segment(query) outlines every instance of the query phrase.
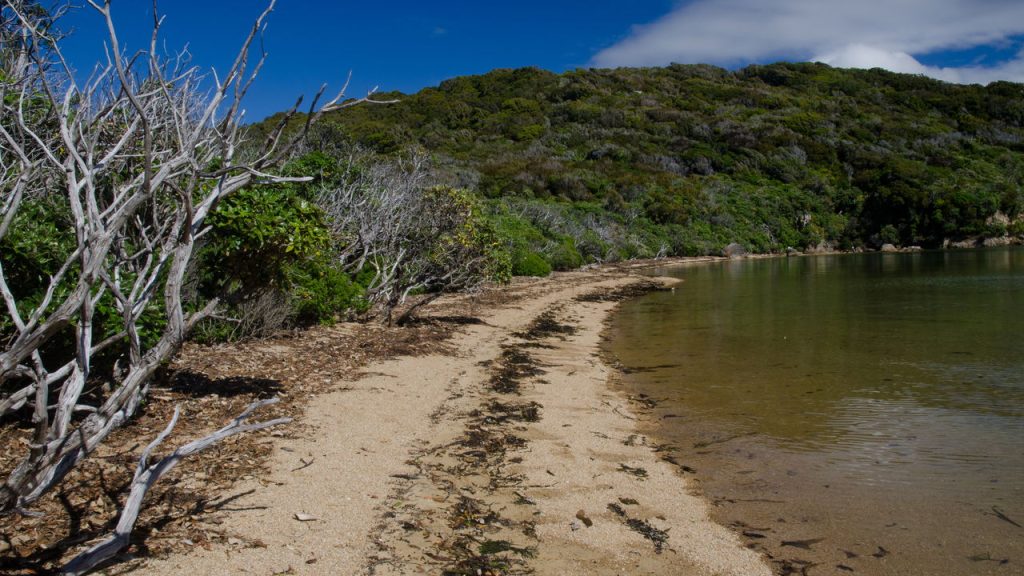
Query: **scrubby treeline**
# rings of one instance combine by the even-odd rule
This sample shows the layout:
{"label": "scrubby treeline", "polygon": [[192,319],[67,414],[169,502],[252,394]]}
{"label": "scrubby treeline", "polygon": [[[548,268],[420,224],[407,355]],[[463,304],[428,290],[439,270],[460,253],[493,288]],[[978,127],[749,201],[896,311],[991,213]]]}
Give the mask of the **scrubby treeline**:
{"label": "scrubby treeline", "polygon": [[394,309],[409,301],[399,320],[446,292],[472,290],[487,281],[502,281],[510,276],[509,258],[492,219],[485,216],[483,204],[471,192],[439,183],[423,157],[386,158],[356,149],[308,148],[308,143],[295,159],[284,166],[282,174],[311,176],[310,182],[251,185],[225,200],[210,217],[210,235],[198,253],[193,295],[201,301],[217,296],[228,305],[225,314],[198,327],[197,337],[206,340],[265,335],[285,327],[332,322],[341,317],[379,317],[391,321]]}
{"label": "scrubby treeline", "polygon": [[384,154],[404,153],[412,147],[427,151],[452,183],[477,191],[511,233],[517,269],[542,270],[538,257],[557,269],[583,262],[637,256],[710,254],[735,241],[754,251],[771,252],[827,245],[844,248],[875,247],[886,242],[937,247],[947,239],[1024,233],[1024,154],[1024,86],[1007,82],[966,86],[880,70],[841,70],[818,64],[776,64],[729,71],[705,65],[637,69],[585,70],[556,74],[536,69],[498,70],[484,75],[455,78],[412,95],[390,94],[401,102],[385,107],[364,108],[324,118],[339,139],[356,142]]}

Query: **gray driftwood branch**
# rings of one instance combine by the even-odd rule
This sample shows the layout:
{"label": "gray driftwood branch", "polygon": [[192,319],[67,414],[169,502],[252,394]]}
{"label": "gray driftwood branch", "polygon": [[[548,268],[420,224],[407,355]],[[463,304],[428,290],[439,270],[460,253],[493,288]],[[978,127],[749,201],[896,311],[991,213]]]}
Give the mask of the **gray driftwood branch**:
{"label": "gray driftwood branch", "polygon": [[207,436],[182,445],[170,454],[150,465],[149,460],[152,453],[172,432],[180,416],[180,407],[176,407],[172,418],[165,429],[148,445],[139,459],[128,496],[113,534],[79,554],[63,567],[61,575],[82,575],[111,558],[128,545],[131,533],[138,518],[144,498],[151,487],[185,458],[236,434],[263,429],[291,422],[291,418],[282,418],[244,425],[245,420],[255,411],[262,407],[275,403],[279,400],[275,398],[255,402],[226,426]]}
{"label": "gray driftwood branch", "polygon": [[[187,57],[162,58],[157,39],[162,19],[156,16],[148,49],[131,54],[123,51],[107,0],[87,0],[106,22],[108,58],[87,81],[81,81],[66,62],[51,24],[30,0],[4,0],[0,7],[0,149],[0,240],[19,231],[17,224],[31,218],[25,207],[44,200],[67,211],[68,242],[30,295],[13,281],[12,255],[0,253],[0,416],[19,410],[31,413],[32,435],[16,463],[0,481],[0,514],[25,511],[55,486],[115,430],[130,420],[146,398],[153,373],[177,352],[192,328],[218,310],[218,301],[187,302],[186,278],[211,214],[226,197],[253,183],[305,180],[274,175],[306,134],[287,129],[298,108],[288,112],[260,146],[246,144],[241,102],[265,58],[258,41],[274,1],[257,17],[227,74],[207,76],[188,64]],[[105,379],[101,393],[85,394],[99,375],[93,363],[103,349],[118,358],[116,376]],[[307,124],[342,101],[341,94],[318,109],[315,98]],[[155,309],[166,322],[159,332],[145,334]],[[112,306],[118,318],[97,322],[96,317]]]}

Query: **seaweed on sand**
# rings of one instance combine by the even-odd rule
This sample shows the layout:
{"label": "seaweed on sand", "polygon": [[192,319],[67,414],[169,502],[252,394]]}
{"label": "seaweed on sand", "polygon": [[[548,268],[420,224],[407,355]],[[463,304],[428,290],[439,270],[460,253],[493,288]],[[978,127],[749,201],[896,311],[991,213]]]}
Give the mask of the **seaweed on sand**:
{"label": "seaweed on sand", "polygon": [[[637,518],[630,518],[625,509],[617,503],[608,503],[607,508],[617,516],[621,518],[625,525],[653,543],[656,553],[661,555],[668,541],[668,531],[659,529],[648,522]],[[634,502],[636,500],[624,499]]]}
{"label": "seaweed on sand", "polygon": [[525,331],[517,333],[515,335],[526,340],[533,341],[555,336],[562,338],[576,333],[577,329],[572,325],[560,322],[556,318],[556,312],[553,310],[548,310],[536,317],[526,329]]}
{"label": "seaweed on sand", "polygon": [[494,372],[490,380],[490,389],[503,394],[519,394],[521,379],[537,376],[544,373],[535,360],[528,354],[516,347],[507,347],[502,353],[498,368]]}
{"label": "seaweed on sand", "polygon": [[615,289],[598,290],[585,294],[576,297],[575,300],[579,302],[618,302],[646,294],[651,292],[662,291],[670,291],[671,288],[666,287],[659,283],[648,280],[643,280]]}

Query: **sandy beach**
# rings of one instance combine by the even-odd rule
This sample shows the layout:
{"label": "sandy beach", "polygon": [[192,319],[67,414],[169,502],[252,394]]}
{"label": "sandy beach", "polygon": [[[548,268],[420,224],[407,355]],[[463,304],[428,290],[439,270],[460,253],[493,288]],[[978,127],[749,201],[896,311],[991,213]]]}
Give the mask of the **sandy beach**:
{"label": "sandy beach", "polygon": [[[324,381],[293,425],[251,439],[268,454],[264,471],[238,479],[222,497],[213,521],[219,536],[203,546],[181,546],[175,552],[118,565],[110,573],[181,574],[587,574],[768,575],[770,571],[758,555],[743,547],[735,534],[709,520],[708,504],[692,492],[685,479],[638,431],[630,400],[609,387],[617,373],[601,357],[599,346],[605,321],[618,301],[672,282],[641,277],[625,268],[607,268],[519,281],[477,297],[452,297],[426,310],[423,316],[443,319],[454,334],[434,351],[368,363],[355,378],[344,378],[325,369],[313,373]],[[262,350],[280,365],[330,364],[330,355],[343,354],[326,330],[318,333],[315,345],[278,343]],[[214,456],[204,455],[206,469],[218,466]],[[275,375],[250,373],[238,376],[271,378]]]}

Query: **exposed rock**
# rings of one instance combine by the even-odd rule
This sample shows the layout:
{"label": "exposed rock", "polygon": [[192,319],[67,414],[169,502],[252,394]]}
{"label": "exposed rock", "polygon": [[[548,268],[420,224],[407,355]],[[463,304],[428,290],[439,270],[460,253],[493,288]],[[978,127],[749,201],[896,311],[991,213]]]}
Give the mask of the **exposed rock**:
{"label": "exposed rock", "polygon": [[1011,224],[1011,220],[1007,215],[1000,211],[996,211],[993,215],[986,219],[986,224],[991,226],[992,225],[997,225],[1008,226]]}
{"label": "exposed rock", "polygon": [[978,237],[974,237],[962,240],[944,239],[943,246],[944,249],[957,249],[987,247],[997,247],[1014,245],[1018,245],[1024,242],[1024,238],[1007,235],[1003,236],[986,238]]}
{"label": "exposed rock", "polygon": [[985,247],[990,247],[1007,246],[1013,244],[1013,238],[1006,236],[1001,237],[987,238],[982,242]]}
{"label": "exposed rock", "polygon": [[957,240],[953,240],[948,238],[943,241],[943,248],[947,249],[952,248],[973,248],[977,246],[977,242],[975,239]]}
{"label": "exposed rock", "polygon": [[588,528],[593,526],[593,522],[587,515],[585,511],[581,509],[575,514],[576,518],[582,522]]}
{"label": "exposed rock", "polygon": [[723,250],[722,255],[726,257],[732,258],[736,258],[741,257],[747,254],[746,248],[742,245],[738,243],[729,243]]}
{"label": "exposed rock", "polygon": [[835,247],[832,243],[824,241],[812,246],[807,246],[805,252],[809,254],[822,254],[836,252]]}
{"label": "exposed rock", "polygon": [[880,252],[885,252],[890,253],[899,251],[893,244],[889,243],[885,243],[880,247]]}

